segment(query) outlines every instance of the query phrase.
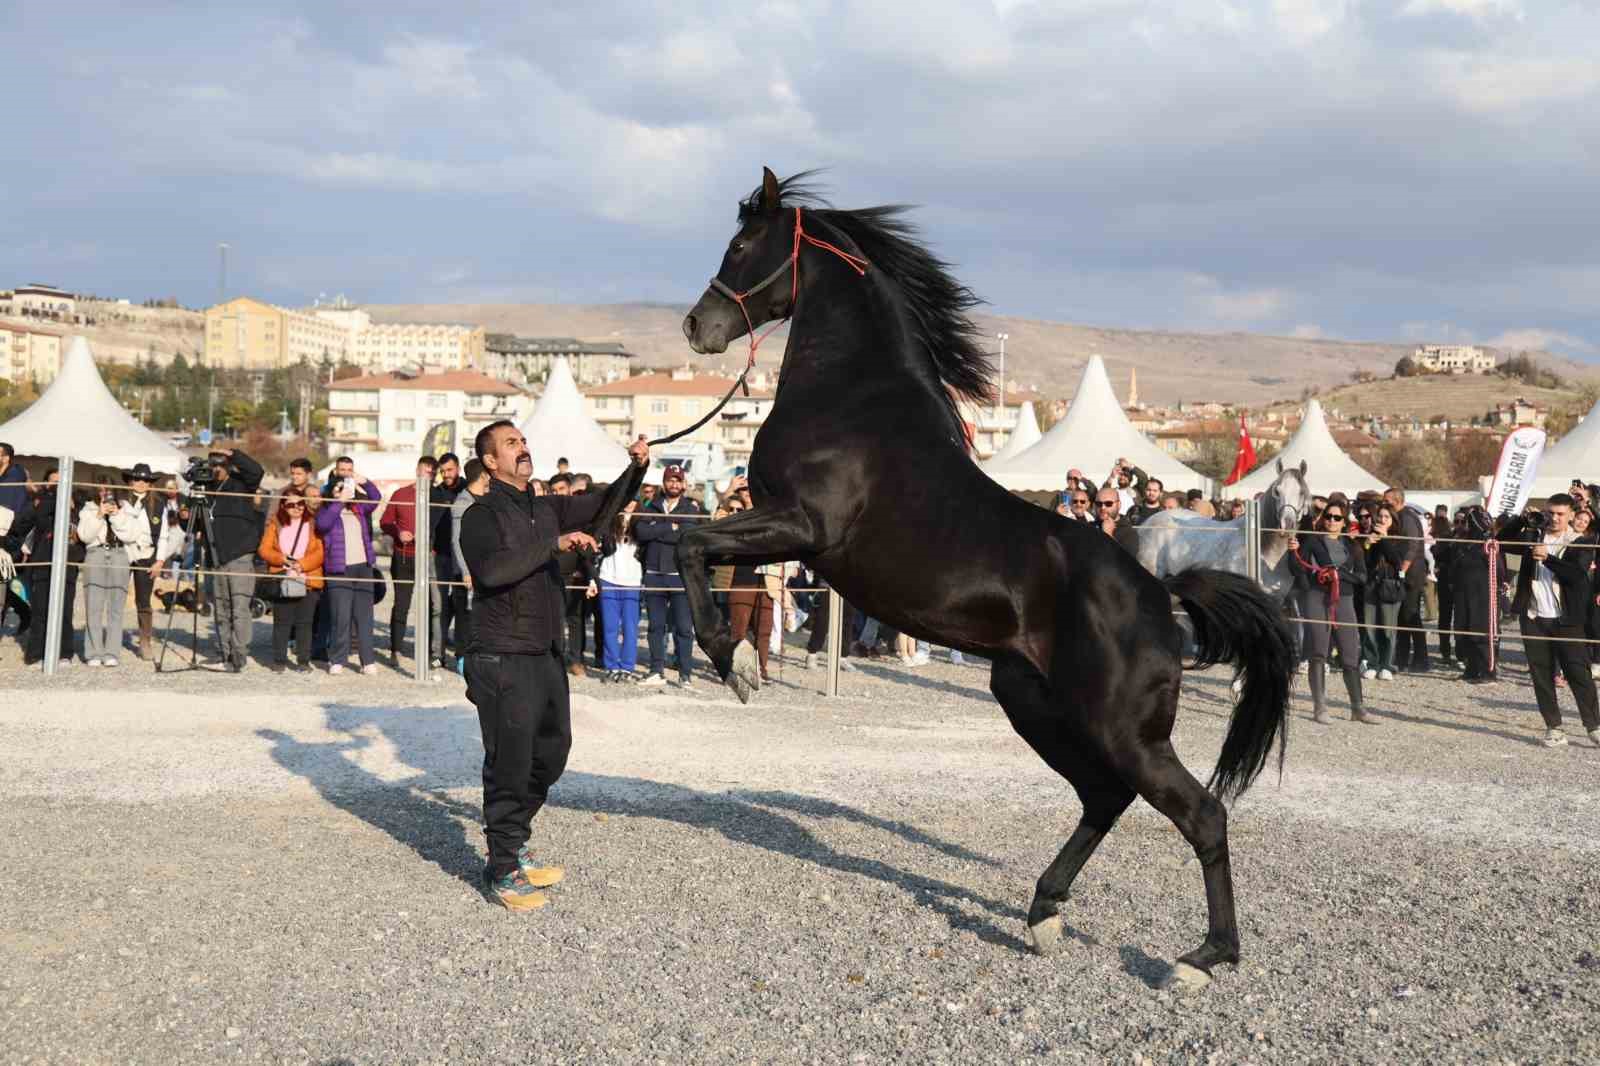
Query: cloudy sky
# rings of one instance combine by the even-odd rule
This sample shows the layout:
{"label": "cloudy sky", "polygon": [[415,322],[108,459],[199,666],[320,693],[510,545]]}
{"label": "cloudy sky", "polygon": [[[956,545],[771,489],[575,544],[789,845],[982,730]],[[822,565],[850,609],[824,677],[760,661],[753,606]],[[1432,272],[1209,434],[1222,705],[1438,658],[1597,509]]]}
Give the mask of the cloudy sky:
{"label": "cloudy sky", "polygon": [[651,2],[508,4],[73,4],[7,3],[9,53],[0,73],[6,108],[0,285],[36,280],[137,299],[168,294],[201,306],[216,295],[218,240],[232,244],[229,289],[293,305],[338,292],[362,302],[691,301],[704,286],[730,233],[734,206],[768,163],[781,174],[823,165],[835,203],[914,202],[928,237],[996,311],[1091,324],[1536,345],[1600,360],[1600,6],[1598,0],[1006,0]]}

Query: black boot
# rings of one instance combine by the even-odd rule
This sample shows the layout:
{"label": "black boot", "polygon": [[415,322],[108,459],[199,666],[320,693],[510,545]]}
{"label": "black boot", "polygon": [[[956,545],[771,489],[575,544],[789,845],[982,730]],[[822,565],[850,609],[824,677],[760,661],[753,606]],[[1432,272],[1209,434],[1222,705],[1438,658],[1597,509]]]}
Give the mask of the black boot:
{"label": "black boot", "polygon": [[1308,682],[1313,701],[1313,721],[1320,724],[1327,724],[1329,720],[1326,712],[1325,699],[1326,671],[1326,659],[1314,658],[1308,662]]}
{"label": "black boot", "polygon": [[1343,671],[1344,680],[1351,703],[1351,721],[1369,725],[1377,724],[1377,720],[1365,713],[1363,705],[1362,680],[1359,669],[1347,668]]}

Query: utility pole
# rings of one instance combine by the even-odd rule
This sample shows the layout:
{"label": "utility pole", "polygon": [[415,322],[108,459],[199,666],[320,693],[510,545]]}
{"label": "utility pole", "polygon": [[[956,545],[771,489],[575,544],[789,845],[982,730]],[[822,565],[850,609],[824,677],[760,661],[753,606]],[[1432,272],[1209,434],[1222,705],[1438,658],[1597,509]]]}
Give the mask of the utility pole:
{"label": "utility pole", "polygon": [[1003,418],[1005,387],[1005,343],[1009,336],[1008,332],[1001,332],[996,335],[999,342],[999,389],[997,395],[997,405],[996,412],[997,422]]}
{"label": "utility pole", "polygon": [[208,434],[214,433],[214,409],[216,396],[215,375],[215,371],[212,370],[210,378],[211,382],[208,392],[208,411],[207,424]]}
{"label": "utility pole", "polygon": [[218,305],[226,302],[227,255],[230,245],[225,242],[219,242],[218,247],[220,260],[219,267]]}

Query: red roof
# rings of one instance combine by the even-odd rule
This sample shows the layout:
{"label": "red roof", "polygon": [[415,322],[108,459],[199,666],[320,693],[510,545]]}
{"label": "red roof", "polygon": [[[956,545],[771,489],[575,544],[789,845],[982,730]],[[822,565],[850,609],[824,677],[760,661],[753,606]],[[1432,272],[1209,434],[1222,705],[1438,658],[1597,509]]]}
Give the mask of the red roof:
{"label": "red roof", "polygon": [[390,373],[334,380],[329,391],[352,390],[402,389],[428,391],[460,391],[471,394],[515,395],[522,391],[507,383],[475,371],[466,370],[411,377],[404,377]]}

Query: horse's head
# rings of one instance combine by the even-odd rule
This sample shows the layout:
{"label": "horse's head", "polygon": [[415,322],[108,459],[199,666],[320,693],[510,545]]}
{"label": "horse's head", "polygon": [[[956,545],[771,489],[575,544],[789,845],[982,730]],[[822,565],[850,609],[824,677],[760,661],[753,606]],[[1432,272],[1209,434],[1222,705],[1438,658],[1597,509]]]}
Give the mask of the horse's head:
{"label": "horse's head", "polygon": [[1279,458],[1276,462],[1277,478],[1268,493],[1276,499],[1278,505],[1277,526],[1284,529],[1294,528],[1310,510],[1312,495],[1306,480],[1307,464],[1303,459],[1298,466],[1285,467]]}
{"label": "horse's head", "polygon": [[780,320],[791,314],[795,287],[789,275],[794,266],[795,212],[782,209],[782,185],[771,169],[763,168],[762,187],[740,205],[739,230],[729,244],[716,277],[683,321],[683,331],[692,349],[698,353],[724,353],[730,342],[768,322]]}

